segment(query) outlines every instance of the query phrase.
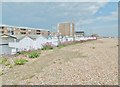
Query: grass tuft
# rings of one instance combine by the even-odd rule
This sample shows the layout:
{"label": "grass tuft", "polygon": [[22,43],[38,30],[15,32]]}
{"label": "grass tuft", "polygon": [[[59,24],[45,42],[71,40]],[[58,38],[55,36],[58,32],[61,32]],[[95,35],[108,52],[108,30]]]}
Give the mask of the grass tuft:
{"label": "grass tuft", "polygon": [[27,61],[28,63],[28,60],[20,58],[21,59],[17,59],[13,62],[17,65],[24,65]]}
{"label": "grass tuft", "polygon": [[35,58],[39,57],[39,53],[35,52],[32,52],[28,54],[28,57],[31,58]]}

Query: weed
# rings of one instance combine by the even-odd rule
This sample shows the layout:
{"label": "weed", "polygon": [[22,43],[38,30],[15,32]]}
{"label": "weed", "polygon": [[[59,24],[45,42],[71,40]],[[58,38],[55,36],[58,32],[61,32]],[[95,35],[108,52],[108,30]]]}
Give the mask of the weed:
{"label": "weed", "polygon": [[14,63],[17,65],[24,65],[27,61],[28,63],[28,60],[20,58],[20,59],[15,60]]}
{"label": "weed", "polygon": [[53,46],[49,44],[44,44],[42,50],[49,50],[53,49]]}
{"label": "weed", "polygon": [[8,61],[7,58],[0,58],[0,64],[4,64]]}
{"label": "weed", "polygon": [[10,61],[7,60],[5,63],[5,67],[6,66],[10,65]]}
{"label": "weed", "polygon": [[10,61],[6,58],[0,58],[0,64],[4,64],[6,66],[10,65]]}
{"label": "weed", "polygon": [[2,70],[0,72],[0,76],[4,74]]}
{"label": "weed", "polygon": [[11,64],[7,67],[12,68],[13,68],[13,64],[12,66]]}
{"label": "weed", "polygon": [[39,57],[39,54],[36,52],[31,52],[33,53],[29,53],[28,56],[30,58],[35,58]]}
{"label": "weed", "polygon": [[66,46],[63,44],[61,44],[56,47],[62,48]]}

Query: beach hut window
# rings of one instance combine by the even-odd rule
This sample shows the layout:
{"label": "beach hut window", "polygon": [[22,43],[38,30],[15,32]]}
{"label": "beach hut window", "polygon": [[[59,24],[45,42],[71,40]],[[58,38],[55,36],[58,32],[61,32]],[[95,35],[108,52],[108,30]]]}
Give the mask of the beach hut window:
{"label": "beach hut window", "polygon": [[21,32],[21,34],[26,34],[26,32]]}

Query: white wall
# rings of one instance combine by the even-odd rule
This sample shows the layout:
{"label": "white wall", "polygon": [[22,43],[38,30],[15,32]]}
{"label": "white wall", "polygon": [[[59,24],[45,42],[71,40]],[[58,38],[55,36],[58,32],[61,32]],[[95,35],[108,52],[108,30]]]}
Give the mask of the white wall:
{"label": "white wall", "polygon": [[34,41],[34,45],[35,49],[42,48],[42,45],[47,42],[47,39],[41,36]]}
{"label": "white wall", "polygon": [[[11,51],[15,52],[15,50],[17,47],[19,51],[23,51],[24,50],[29,51],[27,50],[32,50],[40,48],[41,49],[43,44],[47,43],[48,42],[55,46],[57,46],[59,43],[58,39],[56,37],[52,37],[52,40],[51,38],[47,39],[42,36],[41,36],[36,39],[34,39],[34,40],[27,36],[25,37],[18,42],[9,42],[9,47],[13,47],[16,48]],[[78,41],[83,40],[96,39],[95,37],[81,37],[80,38],[76,38],[74,39]],[[73,41],[73,38],[67,37],[68,40],[67,41]],[[66,38],[64,38],[59,41],[64,42],[66,41],[66,39]]]}
{"label": "white wall", "polygon": [[41,36],[36,39],[34,39],[34,40],[27,36],[25,37],[18,42],[11,43],[13,42],[9,43],[10,48],[11,47],[18,48],[19,51],[23,51],[34,50],[40,48],[42,48],[42,44],[46,43],[47,41],[47,39]]}
{"label": "white wall", "polygon": [[47,42],[51,43],[52,45],[57,46],[59,42],[58,41],[57,37],[52,37],[52,39],[47,39]]}
{"label": "white wall", "polygon": [[14,39],[16,39],[9,36],[4,38],[3,39],[0,35],[0,45],[1,43],[0,48],[0,54],[12,54],[12,49],[15,49],[10,47],[9,46],[9,42],[14,42]]}
{"label": "white wall", "polygon": [[32,49],[36,49],[34,47],[34,42],[32,38],[31,40],[31,38],[26,36],[25,38],[24,36],[24,38],[20,40],[18,45],[19,45],[18,49],[21,50],[27,50],[27,51]]}

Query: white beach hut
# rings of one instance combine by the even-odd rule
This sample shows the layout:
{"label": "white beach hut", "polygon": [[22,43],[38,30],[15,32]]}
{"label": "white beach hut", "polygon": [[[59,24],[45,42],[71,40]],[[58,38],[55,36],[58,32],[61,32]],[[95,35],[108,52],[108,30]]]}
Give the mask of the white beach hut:
{"label": "white beach hut", "polygon": [[14,54],[16,53],[16,49],[14,47],[10,47],[9,44],[11,42],[15,42],[16,41],[16,37],[15,37],[11,35],[4,34],[0,36],[0,55],[3,54],[3,55]]}
{"label": "white beach hut", "polygon": [[73,41],[73,37],[67,37],[68,42],[69,41]]}
{"label": "white beach hut", "polygon": [[24,36],[24,37],[20,39],[18,43],[18,47],[17,47],[19,51],[24,51],[22,50],[26,51],[35,49],[34,45],[34,41],[31,37],[27,36]]}
{"label": "white beach hut", "polygon": [[36,35],[32,36],[29,36],[34,39],[34,48],[37,49],[41,49],[43,44],[47,42],[47,39],[41,35]]}
{"label": "white beach hut", "polygon": [[47,38],[47,42],[53,44],[51,45],[57,46],[59,42],[57,36],[52,37],[54,36],[48,36]]}

